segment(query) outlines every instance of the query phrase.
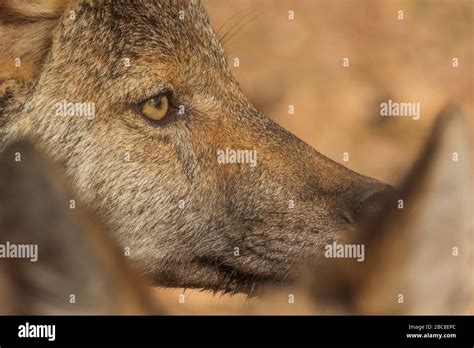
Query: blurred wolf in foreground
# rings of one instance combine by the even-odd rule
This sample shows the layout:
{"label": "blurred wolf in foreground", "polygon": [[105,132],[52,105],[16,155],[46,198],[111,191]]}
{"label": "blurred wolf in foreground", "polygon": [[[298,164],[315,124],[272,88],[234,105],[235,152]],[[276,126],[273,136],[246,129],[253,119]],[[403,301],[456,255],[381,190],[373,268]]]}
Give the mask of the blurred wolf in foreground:
{"label": "blurred wolf in foreground", "polygon": [[[159,285],[251,293],[265,285],[281,285],[294,279],[299,272],[298,263],[322,260],[325,246],[342,234],[353,233],[357,220],[377,212],[384,197],[394,195],[394,190],[388,185],[353,172],[323,156],[258,112],[242,93],[227,64],[221,43],[211,26],[205,11],[198,1],[160,0],[145,1],[77,0],[64,1],[42,0],[17,1],[5,0],[0,3],[0,149],[16,139],[31,138],[37,148],[62,165],[73,186],[75,196],[102,219],[113,237],[137,265]],[[252,154],[250,163],[236,157],[240,153]]]}
{"label": "blurred wolf in foreground", "polygon": [[[369,217],[365,222],[365,227],[347,242],[366,244],[365,261],[327,259],[292,288],[267,295],[243,308],[231,310],[203,306],[198,310],[187,304],[178,304],[178,299],[160,295],[160,306],[154,304],[144,286],[123,261],[118,250],[95,219],[80,209],[69,209],[69,193],[63,182],[30,146],[21,142],[10,145],[0,158],[0,241],[8,240],[12,243],[37,244],[40,250],[38,262],[21,259],[0,260],[0,313],[50,314],[55,313],[122,313],[143,314],[182,313],[207,314],[211,313],[278,314],[458,314],[472,312],[474,303],[472,271],[472,219],[469,211],[472,207],[470,187],[469,145],[464,120],[456,110],[447,109],[439,120],[422,154],[402,186],[405,208],[400,210],[387,203],[378,216]],[[463,159],[458,162],[451,161],[453,152]],[[75,297],[74,304],[69,301],[72,293]],[[14,161],[20,153],[21,161]],[[294,303],[287,301],[293,295]]]}

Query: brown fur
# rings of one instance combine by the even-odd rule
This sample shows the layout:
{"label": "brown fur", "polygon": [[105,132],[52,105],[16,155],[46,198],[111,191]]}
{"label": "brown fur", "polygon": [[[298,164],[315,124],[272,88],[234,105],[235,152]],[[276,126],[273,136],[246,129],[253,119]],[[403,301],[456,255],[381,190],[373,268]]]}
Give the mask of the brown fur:
{"label": "brown fur", "polygon": [[[390,188],[379,181],[357,174],[325,157],[258,112],[243,94],[228,68],[221,42],[211,27],[205,11],[197,1],[65,1],[62,9],[44,3],[37,16],[30,7],[22,10],[8,2],[0,5],[12,20],[0,27],[1,45],[9,48],[0,58],[8,68],[0,76],[0,134],[3,145],[22,136],[32,139],[37,147],[62,164],[75,189],[76,195],[100,216],[121,246],[130,248],[133,260],[160,285],[190,287],[250,293],[266,284],[281,284],[295,278],[299,271],[298,262],[321,259],[324,245],[339,235],[354,229],[354,220],[368,210],[377,210],[376,192],[391,192]],[[134,112],[134,105],[164,90],[172,91],[175,104],[185,106],[186,114],[163,126],[152,125]],[[55,104],[64,100],[74,102],[94,102],[97,116],[92,120],[81,117],[55,117]],[[217,162],[217,149],[257,150],[258,165],[222,165]],[[22,55],[22,66],[11,71],[14,55]],[[185,209],[179,208],[180,200],[185,200]],[[289,200],[294,200],[295,208],[289,208]],[[123,60],[129,58],[131,65],[126,67]],[[179,19],[180,10],[184,11],[184,20]],[[239,256],[234,256],[234,248],[239,248]],[[130,155],[131,161],[123,160],[126,154]]]}

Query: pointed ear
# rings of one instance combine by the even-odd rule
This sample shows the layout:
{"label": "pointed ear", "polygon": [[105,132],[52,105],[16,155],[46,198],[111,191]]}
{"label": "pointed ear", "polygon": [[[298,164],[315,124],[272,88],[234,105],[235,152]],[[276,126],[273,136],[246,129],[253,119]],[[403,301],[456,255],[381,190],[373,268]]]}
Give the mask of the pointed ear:
{"label": "pointed ear", "polygon": [[[143,285],[143,280],[138,279],[123,259],[122,254],[109,238],[101,225],[90,215],[78,206],[63,180],[39,154],[28,143],[16,143],[9,146],[0,158],[0,257],[0,277],[6,279],[7,286],[0,290],[0,311],[21,314],[80,314],[147,313],[156,309]],[[8,304],[8,308],[1,309],[4,304]]]}
{"label": "pointed ear", "polygon": [[50,46],[52,34],[53,30],[65,8],[66,1],[52,0],[4,0],[0,2],[0,42],[2,49],[0,52],[0,80],[15,79],[19,78],[25,80],[33,78],[38,72],[44,58]]}
{"label": "pointed ear", "polygon": [[464,314],[473,305],[472,258],[473,252],[472,227],[472,168],[470,162],[470,146],[466,116],[458,109],[448,105],[441,113],[419,159],[401,185],[399,201],[389,202],[384,212],[378,217],[368,222],[362,234],[347,243],[357,243],[365,246],[365,262],[358,262],[351,259],[331,259],[320,269],[325,286],[312,283],[316,301],[320,303],[329,298],[345,305],[343,311],[364,314]]}
{"label": "pointed ear", "polygon": [[473,209],[472,194],[472,168],[467,120],[462,111],[453,106],[447,106],[440,114],[423,153],[402,186],[402,201],[398,202],[385,222],[381,226],[372,226],[374,241],[368,241],[369,255],[368,263],[369,269],[359,290],[358,303],[360,310],[369,313],[379,313],[383,311],[390,313],[421,314],[465,314],[473,300],[472,273],[472,213]]}

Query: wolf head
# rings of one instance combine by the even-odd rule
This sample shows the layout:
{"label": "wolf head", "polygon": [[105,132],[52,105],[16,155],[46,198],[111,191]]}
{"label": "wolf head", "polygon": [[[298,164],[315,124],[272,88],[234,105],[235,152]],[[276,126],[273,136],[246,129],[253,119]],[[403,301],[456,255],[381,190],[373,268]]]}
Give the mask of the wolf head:
{"label": "wolf head", "polygon": [[18,3],[7,1],[2,4],[0,39],[5,50],[2,56],[0,118],[2,142],[24,136],[32,138],[37,146],[63,165],[75,188],[77,196],[102,217],[123,249],[127,248],[133,260],[160,285],[204,288],[218,290],[251,292],[265,283],[281,283],[296,276],[299,262],[319,260],[326,245],[343,231],[350,233],[358,217],[378,210],[378,198],[393,194],[392,188],[376,180],[357,174],[325,157],[257,111],[242,93],[227,64],[223,48],[202,6],[196,1],[160,1],[29,1]]}

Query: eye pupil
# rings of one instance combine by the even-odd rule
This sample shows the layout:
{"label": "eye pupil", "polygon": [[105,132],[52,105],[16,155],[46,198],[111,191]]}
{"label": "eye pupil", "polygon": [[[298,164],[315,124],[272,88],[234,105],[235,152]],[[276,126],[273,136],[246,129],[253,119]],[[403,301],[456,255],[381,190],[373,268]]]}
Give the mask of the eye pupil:
{"label": "eye pupil", "polygon": [[159,107],[162,103],[162,98],[160,97],[154,97],[150,99],[150,103],[155,107]]}
{"label": "eye pupil", "polygon": [[141,111],[142,115],[149,119],[156,121],[163,119],[168,113],[169,107],[169,102],[166,95],[159,95],[149,99],[145,102],[141,104]]}

